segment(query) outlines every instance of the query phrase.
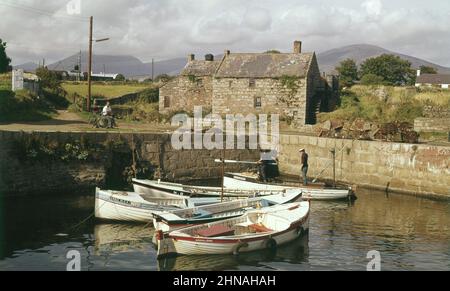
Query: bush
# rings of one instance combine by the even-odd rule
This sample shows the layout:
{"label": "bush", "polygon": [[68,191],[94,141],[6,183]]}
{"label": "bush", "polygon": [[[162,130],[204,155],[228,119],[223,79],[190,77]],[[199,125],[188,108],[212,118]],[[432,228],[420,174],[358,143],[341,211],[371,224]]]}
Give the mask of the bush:
{"label": "bush", "polygon": [[159,102],[159,89],[157,88],[151,88],[147,89],[143,90],[145,91],[140,92],[138,96],[139,102],[154,103]]}

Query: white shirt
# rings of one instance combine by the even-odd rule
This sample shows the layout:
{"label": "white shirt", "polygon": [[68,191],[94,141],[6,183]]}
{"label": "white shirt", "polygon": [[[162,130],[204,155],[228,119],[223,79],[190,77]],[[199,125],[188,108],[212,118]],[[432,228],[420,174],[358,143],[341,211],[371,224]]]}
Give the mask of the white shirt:
{"label": "white shirt", "polygon": [[107,106],[106,105],[103,109],[102,114],[103,116],[107,116],[111,114],[112,112],[112,111],[111,107]]}

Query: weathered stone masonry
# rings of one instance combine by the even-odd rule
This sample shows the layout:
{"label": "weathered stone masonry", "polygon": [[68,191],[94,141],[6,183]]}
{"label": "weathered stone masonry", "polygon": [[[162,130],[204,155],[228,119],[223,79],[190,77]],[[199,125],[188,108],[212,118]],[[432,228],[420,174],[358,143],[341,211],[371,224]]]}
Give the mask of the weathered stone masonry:
{"label": "weathered stone masonry", "polygon": [[310,169],[309,174],[312,178],[317,176],[326,168],[322,178],[330,180],[333,178],[333,160],[330,150],[336,148],[337,152],[336,165],[337,180],[343,182],[381,190],[387,190],[394,192],[431,197],[450,199],[450,147],[444,147],[425,145],[418,145],[382,142],[342,140],[294,135],[281,135],[281,143],[280,166],[283,173],[291,175],[299,175],[300,156],[298,152],[299,148],[306,148],[310,156]]}
{"label": "weathered stone masonry", "polygon": [[179,77],[162,87],[160,91],[160,113],[183,111],[191,112],[194,106],[203,106],[211,109],[214,114],[222,115],[231,114],[279,114],[283,117],[290,118],[298,125],[316,124],[316,112],[333,110],[339,96],[336,84],[336,79],[325,78],[321,76],[315,53],[301,53],[301,42],[295,41],[293,53],[232,53],[226,51],[221,61],[214,61],[212,55],[207,55],[204,61],[196,61],[193,55],[189,55],[189,61]]}
{"label": "weathered stone masonry", "polygon": [[[97,186],[103,187],[107,178],[107,174],[116,157],[106,149],[89,161],[65,162],[59,160],[47,162],[21,161],[14,153],[15,141],[20,139],[24,135],[30,135],[29,133],[15,132],[0,132],[0,195],[16,195],[80,193],[84,191],[92,191]],[[104,145],[109,142],[115,143],[119,142],[125,144],[118,149],[118,154],[124,154],[130,159],[120,166],[131,166],[132,162],[131,148],[136,145],[136,156],[139,161],[151,163],[154,168],[160,168],[163,180],[182,181],[200,179],[215,179],[221,177],[221,168],[214,160],[222,156],[222,150],[209,151],[205,150],[174,150],[171,145],[171,136],[167,134],[115,134],[101,132],[95,133],[71,133],[43,132],[32,134],[53,141],[66,142],[79,140],[83,138],[93,144]],[[250,160],[254,161],[259,159],[259,152],[254,150],[226,150],[227,158],[239,160]],[[227,171],[244,171],[250,169],[246,166],[238,165],[228,165]],[[114,169],[120,173],[124,169]]]}

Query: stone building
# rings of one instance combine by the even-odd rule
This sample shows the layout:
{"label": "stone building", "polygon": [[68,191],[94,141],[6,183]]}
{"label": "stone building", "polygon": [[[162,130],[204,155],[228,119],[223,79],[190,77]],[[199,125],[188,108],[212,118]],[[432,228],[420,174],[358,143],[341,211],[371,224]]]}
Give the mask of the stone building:
{"label": "stone building", "polygon": [[291,118],[297,125],[316,124],[316,112],[333,110],[333,105],[337,103],[339,85],[336,78],[325,78],[321,76],[315,53],[302,53],[302,43],[296,40],[293,53],[233,53],[226,51],[221,61],[214,61],[211,55],[207,56],[205,61],[197,61],[191,56],[187,65],[179,77],[162,87],[160,91],[160,111],[164,113],[171,111],[192,110],[194,106],[201,105],[211,109],[213,113],[222,115],[229,114],[244,114],[255,113],[279,114],[285,118]]}
{"label": "stone building", "polygon": [[207,109],[211,110],[213,93],[213,88],[212,81],[216,70],[220,63],[220,61],[215,61],[213,55],[206,55],[204,60],[195,60],[195,55],[190,55],[186,66],[178,77],[170,81],[160,88],[160,102],[159,107],[161,113],[177,112],[178,111],[192,112],[195,106],[203,106],[205,112]]}

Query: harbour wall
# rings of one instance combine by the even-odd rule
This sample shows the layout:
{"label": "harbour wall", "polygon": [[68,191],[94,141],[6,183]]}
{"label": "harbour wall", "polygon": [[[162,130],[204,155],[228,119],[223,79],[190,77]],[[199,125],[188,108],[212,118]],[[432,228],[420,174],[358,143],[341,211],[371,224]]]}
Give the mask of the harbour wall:
{"label": "harbour wall", "polygon": [[[221,177],[222,167],[214,160],[222,157],[222,150],[175,150],[171,144],[171,136],[167,134],[146,134],[91,132],[36,132],[30,133],[20,132],[0,131],[0,196],[33,195],[67,193],[93,191],[95,187],[122,187],[128,181],[127,174],[134,164],[143,178],[159,178],[170,181],[182,182],[186,180],[217,179]],[[259,160],[259,152],[255,150],[226,150],[226,159],[254,161]],[[226,166],[227,171],[239,172],[249,170],[252,166],[235,164]]]}
{"label": "harbour wall", "polygon": [[[333,180],[333,169],[335,168],[337,181],[356,185],[368,188],[386,191],[440,199],[450,199],[450,147],[383,142],[334,139],[292,135],[281,135],[280,168],[282,173],[299,176],[300,172],[300,155],[297,151],[301,148],[305,148],[309,155],[309,175],[312,179],[318,176],[326,180]],[[333,155],[330,151],[336,149],[335,167],[333,167]]]}
{"label": "harbour wall", "polygon": [[[91,191],[97,186],[114,188],[117,181],[126,182],[126,173],[134,163],[144,178],[160,178],[165,180],[181,182],[192,180],[217,179],[221,177],[221,166],[214,161],[222,156],[222,150],[175,150],[171,144],[170,134],[86,132],[36,132],[32,133],[0,131],[0,196],[44,194],[81,192],[87,190]],[[299,148],[306,148],[310,156],[310,164],[309,175],[311,179],[318,177],[322,180],[333,181],[333,156],[330,151],[336,149],[335,169],[337,181],[367,188],[412,195],[443,199],[450,199],[450,147],[382,142],[333,139],[293,134],[282,134],[279,157],[281,173],[287,175],[298,176],[300,172],[300,161]],[[256,161],[260,158],[258,150],[226,150],[226,159],[246,161]],[[253,165],[226,165],[226,171],[239,172],[254,169]]]}

